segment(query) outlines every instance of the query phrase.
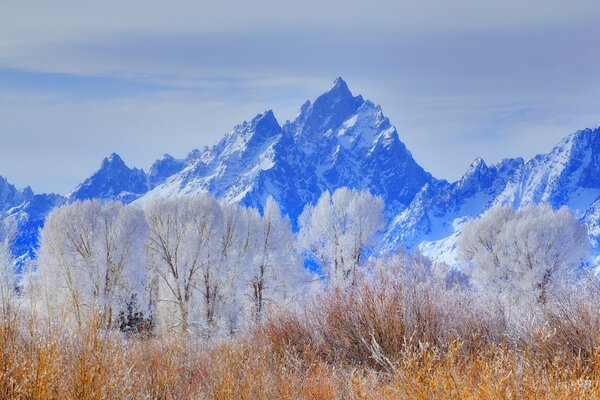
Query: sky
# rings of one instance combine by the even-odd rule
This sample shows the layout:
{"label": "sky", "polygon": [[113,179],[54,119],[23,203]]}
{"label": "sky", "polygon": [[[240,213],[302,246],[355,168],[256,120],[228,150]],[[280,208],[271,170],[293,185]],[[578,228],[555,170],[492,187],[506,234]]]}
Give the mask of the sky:
{"label": "sky", "polygon": [[436,177],[457,180],[476,157],[483,157],[489,164],[514,155],[526,158],[548,151],[563,137],[579,129],[600,125],[600,2],[596,0],[500,0],[343,1],[307,0],[296,2],[277,0],[113,1],[47,1],[5,0],[0,7],[0,174],[19,187],[30,185],[34,191],[66,194],[98,168],[103,157],[117,151],[128,165],[146,169],[165,152],[182,159],[192,149],[210,145],[237,124],[271,108],[280,122],[294,118],[301,104],[327,90],[337,75],[343,77],[353,92],[380,104],[417,161]]}

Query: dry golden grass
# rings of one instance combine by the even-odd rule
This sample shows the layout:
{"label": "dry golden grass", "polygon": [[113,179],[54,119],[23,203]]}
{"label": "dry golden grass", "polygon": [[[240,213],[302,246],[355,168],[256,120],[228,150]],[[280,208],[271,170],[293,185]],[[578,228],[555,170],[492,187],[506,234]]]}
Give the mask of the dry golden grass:
{"label": "dry golden grass", "polygon": [[318,307],[274,316],[261,326],[237,338],[209,344],[183,337],[166,339],[133,337],[102,329],[97,323],[77,331],[30,319],[5,309],[0,320],[0,399],[589,399],[600,398],[600,361],[599,312],[577,302],[567,310],[558,309],[547,317],[551,325],[523,341],[500,341],[489,324],[435,296],[433,290],[407,291],[385,282],[377,285],[363,284],[352,290],[333,290],[317,299]]}

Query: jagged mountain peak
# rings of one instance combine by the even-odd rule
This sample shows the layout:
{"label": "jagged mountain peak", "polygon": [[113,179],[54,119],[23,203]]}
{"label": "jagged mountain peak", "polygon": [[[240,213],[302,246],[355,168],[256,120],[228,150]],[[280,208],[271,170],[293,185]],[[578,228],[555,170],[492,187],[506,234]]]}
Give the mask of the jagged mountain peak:
{"label": "jagged mountain peak", "polygon": [[277,133],[282,129],[274,114],[272,110],[269,109],[262,113],[255,116],[250,122],[248,126],[258,131],[261,130]]}
{"label": "jagged mountain peak", "polygon": [[564,138],[548,153],[538,155],[524,162],[510,180],[505,190],[497,200],[496,204],[510,204],[517,207],[544,202],[556,207],[568,205],[579,214],[585,210],[600,188],[600,128],[589,128],[577,131]]}
{"label": "jagged mountain peak", "polygon": [[236,126],[217,143],[205,151],[195,161],[144,197],[141,202],[151,198],[208,191],[228,201],[235,201],[261,209],[269,195],[275,198],[283,209],[294,221],[307,203],[314,203],[324,190],[334,190],[341,186],[370,191],[385,198],[390,212],[405,207],[424,183],[431,182],[433,178],[417,164],[399,138],[395,129],[378,105],[360,96],[354,96],[344,81],[339,77],[329,89],[315,100],[304,102],[295,120],[280,126],[271,109]]}
{"label": "jagged mountain peak", "polygon": [[600,126],[593,128],[588,128],[579,130],[565,137],[547,154],[540,154],[532,158],[529,162],[543,161],[553,159],[555,163],[562,163],[564,164],[578,157],[581,157],[584,152],[593,152],[600,149]]}
{"label": "jagged mountain peak", "polygon": [[202,150],[197,148],[190,151],[184,160],[187,165],[196,159],[201,156],[201,154],[208,150],[208,146],[204,146]]}
{"label": "jagged mountain peak", "polygon": [[21,190],[17,189],[14,185],[9,182],[7,178],[0,176],[0,212],[7,210],[31,199],[34,195],[32,189],[28,186]]}
{"label": "jagged mountain peak", "polygon": [[501,172],[512,171],[513,171],[521,167],[525,162],[525,160],[521,157],[517,157],[513,158],[505,158],[493,165]]}
{"label": "jagged mountain peak", "polygon": [[117,168],[128,168],[124,161],[123,160],[118,154],[113,152],[109,156],[104,158],[101,164],[101,165],[100,169]]}
{"label": "jagged mountain peak", "polygon": [[500,185],[504,184],[503,179],[496,165],[490,166],[481,158],[479,157],[472,162],[463,176],[456,183],[452,185],[452,189],[451,193],[448,197],[455,197],[455,202],[459,202],[466,198],[474,195],[478,193],[487,192],[494,189],[498,190],[498,181],[501,181]]}
{"label": "jagged mountain peak", "polygon": [[[166,154],[154,163],[147,174],[141,169],[131,168],[115,153],[104,159],[99,170],[77,187],[67,200],[94,198],[144,202],[156,197],[178,196],[207,191],[223,201],[234,202],[262,209],[268,197],[273,197],[295,225],[298,217],[306,204],[314,203],[325,190],[333,191],[340,187],[365,190],[382,197],[386,204],[386,214],[391,222],[382,247],[389,249],[400,243],[409,247],[419,246],[425,253],[436,259],[452,262],[461,228],[465,222],[480,215],[495,204],[509,204],[517,208],[532,203],[547,202],[556,207],[567,205],[581,216],[600,245],[600,133],[600,127],[580,130],[563,139],[551,152],[526,160],[515,158],[488,165],[482,158],[475,159],[460,179],[452,183],[436,179],[418,165],[379,105],[358,95],[354,96],[343,78],[336,78],[331,87],[313,101],[306,101],[293,121],[280,125],[272,110],[267,110],[236,126],[212,146],[194,150],[184,159],[178,159]],[[60,198],[54,199],[39,198],[37,209],[44,210],[62,202]],[[0,200],[6,182],[0,178]],[[19,214],[28,213],[26,206]]]}
{"label": "jagged mountain peak", "polygon": [[419,193],[409,207],[394,220],[387,239],[416,246],[433,259],[444,261],[452,264],[456,263],[456,241],[465,222],[480,215],[494,205],[509,205],[518,209],[531,204],[546,203],[555,208],[567,206],[588,226],[592,246],[600,253],[600,236],[598,208],[600,194],[600,128],[582,129],[564,138],[548,154],[540,154],[525,161],[521,158],[505,159],[491,166],[484,166],[482,159],[475,160],[461,179],[438,192],[433,191]]}
{"label": "jagged mountain peak", "polygon": [[488,169],[488,166],[484,159],[480,157],[477,157],[470,165],[467,173],[473,171],[485,170]]}
{"label": "jagged mountain peak", "polygon": [[167,160],[174,160],[175,158],[171,155],[167,153],[164,153],[161,158],[156,161]]}
{"label": "jagged mountain peak", "polygon": [[588,144],[600,141],[600,125],[593,128],[586,128],[578,130],[570,135],[569,135],[559,142],[558,147],[559,147],[564,143],[573,143],[582,142]]}
{"label": "jagged mountain peak", "polygon": [[352,95],[346,82],[343,80],[341,76],[337,76],[339,77],[336,77],[333,83],[327,93],[338,93],[345,96],[352,96]]}
{"label": "jagged mountain peak", "polygon": [[211,148],[206,150],[193,164],[206,164],[219,157],[221,158],[236,153],[247,153],[255,151],[259,151],[265,142],[272,141],[277,136],[281,134],[281,128],[272,110],[268,110],[259,114],[252,119],[237,125],[219,141],[216,145]]}
{"label": "jagged mountain peak", "polygon": [[163,182],[169,177],[180,171],[188,164],[187,159],[183,160],[177,159],[172,156],[168,154],[164,154],[161,158],[155,161],[152,165],[148,173],[148,179],[150,187],[154,187]]}
{"label": "jagged mountain peak", "polygon": [[250,121],[244,121],[240,124],[239,124],[234,127],[234,131],[250,127],[254,127],[260,124],[272,125],[273,124],[279,125],[273,111],[270,109],[260,113],[256,114]]}
{"label": "jagged mountain peak", "polygon": [[460,180],[464,180],[464,179],[477,174],[486,173],[489,169],[489,168],[486,162],[481,157],[477,157],[469,166],[467,170]]}
{"label": "jagged mountain peak", "polygon": [[218,147],[220,143],[225,143],[237,140],[238,137],[242,136],[248,139],[252,136],[257,135],[264,138],[273,136],[281,133],[281,128],[272,110],[268,110],[258,114],[249,121],[245,121],[235,126],[217,145]]}
{"label": "jagged mountain peak", "polygon": [[102,160],[100,167],[96,172],[97,173],[109,170],[117,170],[122,169],[133,170],[137,168],[130,168],[124,161],[119,154],[113,152]]}
{"label": "jagged mountain peak", "polygon": [[[582,187],[591,188],[600,187],[600,127],[580,130],[567,137],[554,148],[550,155],[554,160],[555,164],[564,166],[562,174],[570,174],[574,175],[571,183]],[[578,170],[577,174],[573,173]]]}
{"label": "jagged mountain peak", "polygon": [[337,127],[355,113],[364,101],[363,96],[353,96],[346,83],[341,78],[337,78],[329,90],[321,95],[313,102],[307,101],[301,108],[299,113],[294,121],[288,123],[283,127],[286,131],[291,132],[296,136],[308,140],[312,140],[317,139],[329,130]]}
{"label": "jagged mountain peak", "polygon": [[147,192],[148,188],[147,177],[144,171],[140,169],[128,167],[118,154],[112,153],[102,161],[100,168],[91,176],[82,183],[72,192],[67,196],[69,200],[82,200],[98,198],[99,199],[110,200],[117,199],[129,202]]}

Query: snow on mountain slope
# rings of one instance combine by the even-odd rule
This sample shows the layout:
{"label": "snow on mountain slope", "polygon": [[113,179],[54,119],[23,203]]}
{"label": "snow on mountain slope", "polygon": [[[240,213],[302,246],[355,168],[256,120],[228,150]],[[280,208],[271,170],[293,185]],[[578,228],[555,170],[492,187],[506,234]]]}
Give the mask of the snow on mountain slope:
{"label": "snow on mountain slope", "polygon": [[30,187],[27,187],[22,190],[18,190],[14,185],[10,184],[6,178],[0,176],[0,212],[2,212],[21,204],[26,201],[32,198],[34,194]]}
{"label": "snow on mountain slope", "polygon": [[497,203],[511,204],[517,207],[540,202],[546,202],[556,207],[567,205],[579,215],[583,214],[600,193],[600,131],[599,127],[577,131],[562,140],[550,153],[539,155],[529,160],[510,181],[502,194],[497,198]]}
{"label": "snow on mountain slope", "polygon": [[588,229],[588,233],[590,236],[590,242],[592,250],[592,262],[598,272],[600,272],[600,197],[598,197],[588,208],[581,219]]}
{"label": "snow on mountain slope", "polygon": [[462,179],[454,184],[435,188],[426,187],[417,195],[411,205],[394,219],[386,237],[387,250],[402,242],[411,247],[417,247],[431,258],[456,265],[456,242],[462,225],[469,220],[478,216],[494,205],[509,205],[518,208],[543,202],[551,204],[555,209],[567,205],[588,227],[592,249],[597,253],[600,249],[600,207],[597,202],[600,195],[600,128],[578,131],[562,140],[550,153],[538,155],[525,162],[520,159],[506,160],[489,168],[480,160],[476,160]]}
{"label": "snow on mountain slope", "polygon": [[331,88],[312,103],[308,101],[302,106],[295,120],[280,126],[271,110],[260,114],[250,121],[237,126],[215,145],[205,151],[187,167],[147,194],[139,202],[146,202],[157,197],[183,195],[207,191],[220,198],[262,209],[268,197],[272,196],[294,221],[306,204],[315,202],[323,191],[346,186],[371,192],[383,196],[390,216],[407,206],[414,196],[425,183],[435,182],[433,178],[416,163],[379,107],[360,96],[353,96],[342,78],[337,78]]}
{"label": "snow on mountain slope", "polygon": [[140,197],[151,189],[162,183],[170,176],[180,171],[194,159],[199,154],[198,150],[194,150],[183,160],[177,159],[167,154],[154,162],[148,173],[141,169],[128,167],[119,155],[114,153],[102,161],[100,168],[71,192],[67,197],[69,201],[92,199],[111,200],[117,200],[128,204]]}
{"label": "snow on mountain slope", "polygon": [[194,150],[185,160],[178,160],[167,154],[153,164],[148,174],[140,169],[128,167],[118,154],[113,153],[102,161],[100,168],[66,197],[55,194],[33,194],[30,188],[26,188],[22,191],[18,191],[4,179],[0,177],[0,221],[18,226],[18,232],[12,247],[13,254],[19,261],[19,265],[23,265],[28,258],[34,257],[38,244],[39,229],[43,226],[46,217],[51,210],[66,203],[78,200],[94,199],[109,200],[116,200],[128,203],[140,197],[150,189],[161,183],[171,175],[178,172],[188,164],[190,160],[198,155],[198,151]]}
{"label": "snow on mountain slope", "polygon": [[206,150],[202,153],[184,169],[170,178],[162,185],[158,187],[146,196],[143,201],[156,196],[163,197],[167,196],[193,194],[202,191],[208,191],[219,197],[223,197],[233,201],[240,201],[244,195],[253,185],[262,171],[271,168],[274,164],[273,153],[273,146],[281,136],[281,129],[272,112],[268,111],[258,115],[249,122],[245,122],[237,126],[215,145],[210,150]]}
{"label": "snow on mountain slope", "polygon": [[164,182],[167,178],[180,171],[194,158],[199,154],[199,150],[195,150],[190,153],[186,159],[176,159],[168,154],[164,154],[163,157],[155,161],[151,167],[147,175],[148,187],[153,188]]}
{"label": "snow on mountain slope", "polygon": [[386,234],[384,249],[388,251],[394,248],[399,243],[410,248],[420,245],[421,251],[440,260],[441,255],[447,256],[448,251],[454,249],[456,234],[462,224],[471,218],[475,218],[492,205],[497,196],[501,193],[505,186],[507,181],[523,163],[523,159],[507,159],[490,167],[481,159],[477,159],[472,163],[467,171],[460,180],[451,184],[441,180],[436,184],[424,186],[408,207],[393,219]]}
{"label": "snow on mountain slope", "polygon": [[39,228],[43,225],[45,217],[50,210],[64,202],[64,197],[52,194],[34,194],[30,187],[20,190],[16,189],[15,186],[9,183],[6,178],[0,177],[0,223],[16,227],[16,235],[12,247],[12,251],[18,261],[19,268],[26,259],[34,256],[35,249],[37,248],[37,240]]}
{"label": "snow on mountain slope", "polygon": [[29,259],[34,258],[36,249],[38,248],[38,236],[40,228],[42,228],[46,217],[51,210],[65,203],[65,197],[55,194],[35,194],[30,199],[19,205],[0,213],[0,221],[17,226],[17,232],[12,245],[12,253],[17,258],[18,267],[20,267]]}
{"label": "snow on mountain slope", "polygon": [[140,196],[149,190],[146,173],[143,170],[135,168],[129,168],[124,162],[118,154],[114,153],[102,161],[100,169],[82,183],[72,192],[67,196],[70,201],[91,199],[114,200],[119,200],[128,202],[135,198]]}

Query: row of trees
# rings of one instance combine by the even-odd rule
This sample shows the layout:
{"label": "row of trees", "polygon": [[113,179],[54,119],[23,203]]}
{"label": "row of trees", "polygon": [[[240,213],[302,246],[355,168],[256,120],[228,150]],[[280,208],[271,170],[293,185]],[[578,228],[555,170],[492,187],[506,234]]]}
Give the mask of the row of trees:
{"label": "row of trees", "polygon": [[[209,194],[158,200],[142,208],[116,202],[86,201],[73,203],[54,210],[48,217],[41,233],[37,264],[22,280],[21,287],[23,294],[41,314],[64,319],[78,326],[85,325],[92,318],[99,318],[105,327],[134,328],[144,324],[162,335],[172,331],[191,332],[206,337],[231,333],[261,320],[272,310],[292,303],[320,282],[351,283],[358,267],[365,263],[367,249],[376,233],[384,226],[382,201],[366,193],[341,188],[332,195],[325,193],[314,207],[308,206],[302,216],[299,236],[293,233],[288,219],[282,215],[275,201],[268,199],[261,216],[257,210],[215,200]],[[310,259],[320,277],[303,266],[304,259]]]}
{"label": "row of trees", "polygon": [[[107,327],[138,328],[142,324],[160,334],[172,332],[190,332],[207,337],[232,333],[260,321],[272,310],[292,304],[316,287],[354,285],[374,263],[366,263],[379,233],[385,226],[382,200],[367,193],[341,188],[331,194],[326,191],[314,205],[308,205],[300,216],[298,234],[293,233],[289,222],[272,199],[268,200],[261,216],[257,210],[217,201],[208,194],[159,200],[141,208],[114,202],[86,201],[73,203],[55,210],[50,214],[42,231],[37,265],[22,277],[20,285],[22,296],[43,315],[60,318],[81,326],[96,317]],[[507,310],[527,310],[532,305],[544,305],[560,285],[572,282],[588,252],[587,229],[565,208],[554,210],[545,204],[517,210],[507,207],[496,207],[464,227],[458,241],[459,258],[466,264],[460,273],[437,264],[434,269],[461,281],[463,290],[477,290],[484,296],[499,300]],[[15,295],[16,278],[10,264],[9,233],[0,234],[0,304],[7,304]]]}

